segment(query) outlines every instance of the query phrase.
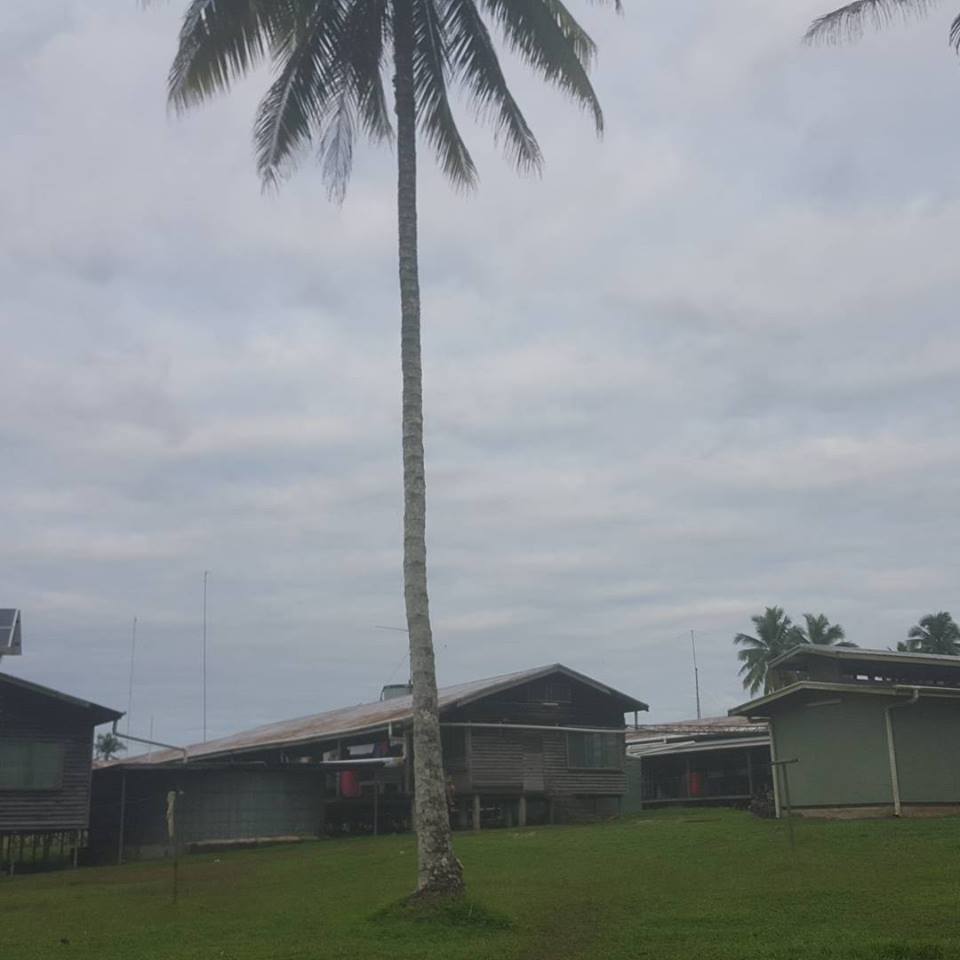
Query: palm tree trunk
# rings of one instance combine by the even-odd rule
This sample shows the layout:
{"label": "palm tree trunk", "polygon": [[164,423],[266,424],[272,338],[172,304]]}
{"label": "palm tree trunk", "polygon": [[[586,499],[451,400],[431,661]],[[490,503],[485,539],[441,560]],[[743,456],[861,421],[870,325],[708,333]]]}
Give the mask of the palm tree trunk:
{"label": "palm tree trunk", "polygon": [[463,891],[462,866],[453,853],[442,759],[435,666],[427,592],[425,528],[425,489],[416,190],[416,116],[413,61],[413,28],[410,0],[394,0],[395,103],[397,116],[399,274],[401,299],[401,337],[404,510],[404,592],[409,639],[413,710],[414,810],[418,852],[418,894],[456,894]]}

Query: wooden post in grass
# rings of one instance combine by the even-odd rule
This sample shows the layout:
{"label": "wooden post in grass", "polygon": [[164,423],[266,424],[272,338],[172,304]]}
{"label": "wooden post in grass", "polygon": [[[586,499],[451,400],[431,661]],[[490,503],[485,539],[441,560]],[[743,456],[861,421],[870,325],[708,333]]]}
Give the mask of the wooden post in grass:
{"label": "wooden post in grass", "polygon": [[794,830],[792,820],[792,810],[790,800],[787,770],[787,766],[798,762],[798,758],[794,758],[787,760],[776,760],[771,762],[771,765],[774,769],[774,776],[776,777],[778,773],[782,774],[783,795],[785,812],[785,817],[787,821],[788,833],[791,849],[795,849],[795,841]]}
{"label": "wooden post in grass", "polygon": [[473,830],[478,832],[481,828],[481,802],[479,794],[473,794]]}
{"label": "wooden post in grass", "polygon": [[172,899],[175,904],[178,898],[178,847],[176,839],[175,822],[175,812],[177,793],[176,789],[167,792],[166,818],[169,842],[172,844],[173,866]]}

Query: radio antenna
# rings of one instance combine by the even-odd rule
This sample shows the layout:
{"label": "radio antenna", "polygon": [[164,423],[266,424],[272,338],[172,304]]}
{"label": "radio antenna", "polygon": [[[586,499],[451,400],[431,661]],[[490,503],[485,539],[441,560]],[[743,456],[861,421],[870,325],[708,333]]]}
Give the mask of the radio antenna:
{"label": "radio antenna", "polygon": [[138,617],[134,616],[132,626],[130,664],[129,674],[128,695],[128,705],[126,717],[127,721],[127,733],[130,732],[131,719],[135,662],[136,641]]}
{"label": "radio antenna", "polygon": [[695,639],[695,632],[691,628],[690,633],[693,661],[696,699],[696,714],[698,720],[702,719],[698,669]]}
{"label": "radio antenna", "polygon": [[207,742],[207,584],[209,571],[204,569],[203,577],[202,632],[202,704],[203,726],[203,742]]}

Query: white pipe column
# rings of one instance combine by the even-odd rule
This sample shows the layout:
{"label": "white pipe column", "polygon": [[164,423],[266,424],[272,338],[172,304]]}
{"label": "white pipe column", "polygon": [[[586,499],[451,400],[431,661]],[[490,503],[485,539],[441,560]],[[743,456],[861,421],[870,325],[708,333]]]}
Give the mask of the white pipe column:
{"label": "white pipe column", "polygon": [[891,712],[894,709],[915,704],[919,700],[920,690],[914,687],[910,699],[889,705],[885,709],[885,723],[891,784],[894,809],[894,815],[900,818],[902,810],[899,779],[893,728]]}
{"label": "white pipe column", "polygon": [[776,765],[777,757],[775,732],[772,718],[766,718],[770,739],[771,775],[774,796],[775,814],[775,818],[780,820],[781,814],[780,788],[779,785],[780,767]]}

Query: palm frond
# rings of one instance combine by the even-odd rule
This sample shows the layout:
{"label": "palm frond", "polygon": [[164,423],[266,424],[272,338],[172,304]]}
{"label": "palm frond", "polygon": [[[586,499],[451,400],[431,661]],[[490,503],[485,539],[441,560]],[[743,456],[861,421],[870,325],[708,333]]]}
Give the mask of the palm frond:
{"label": "palm frond", "polygon": [[592,113],[598,135],[603,132],[603,116],[598,99],[587,74],[596,52],[595,44],[569,12],[560,0],[482,0],[483,5],[502,31],[507,44],[547,80],[571,97],[575,102]]}
{"label": "palm frond", "polygon": [[[881,30],[897,18],[907,20],[924,16],[933,5],[933,0],[855,0],[814,20],[806,32],[803,40],[808,43],[837,43],[847,40],[856,40],[862,36],[867,24]],[[953,42],[953,31],[951,31],[951,42]]]}
{"label": "palm frond", "polygon": [[277,38],[277,49],[281,58],[279,73],[258,107],[254,128],[254,137],[258,170],[265,184],[276,183],[285,165],[290,165],[298,149],[307,145],[321,132],[332,105],[337,103],[346,79],[338,58],[339,40],[342,30],[343,14],[340,0],[320,0],[305,28],[297,26]]}
{"label": "palm frond", "polygon": [[192,0],[184,16],[180,31],[178,49],[168,76],[168,95],[170,103],[179,112],[228,90],[232,83],[260,63],[267,52],[272,36],[290,17],[290,8],[286,3],[275,0]]}
{"label": "palm frond", "polygon": [[321,164],[323,178],[327,186],[330,198],[338,202],[343,202],[352,170],[354,131],[354,119],[356,108],[351,85],[342,84],[337,100],[321,136],[318,154]]}
{"label": "palm frond", "polygon": [[430,144],[434,148],[443,171],[455,185],[467,188],[476,185],[477,175],[475,166],[454,119],[447,94],[447,89],[450,72],[447,37],[434,0],[412,0],[411,7],[414,45],[413,56],[413,76],[419,124]]}
{"label": "palm frond", "polygon": [[444,15],[445,30],[449,38],[449,55],[454,74],[466,87],[481,119],[493,115],[495,139],[503,138],[508,157],[521,172],[539,171],[542,165],[542,155],[538,144],[527,122],[510,91],[502,71],[493,42],[473,0],[447,0]]}
{"label": "palm frond", "polygon": [[347,13],[344,21],[341,57],[352,73],[352,85],[356,93],[356,108],[361,123],[366,133],[374,140],[392,139],[393,130],[382,79],[385,41],[389,23],[386,0],[354,0]]}
{"label": "palm frond", "polygon": [[958,15],[951,24],[949,37],[951,45],[958,54],[960,54],[960,15]]}

